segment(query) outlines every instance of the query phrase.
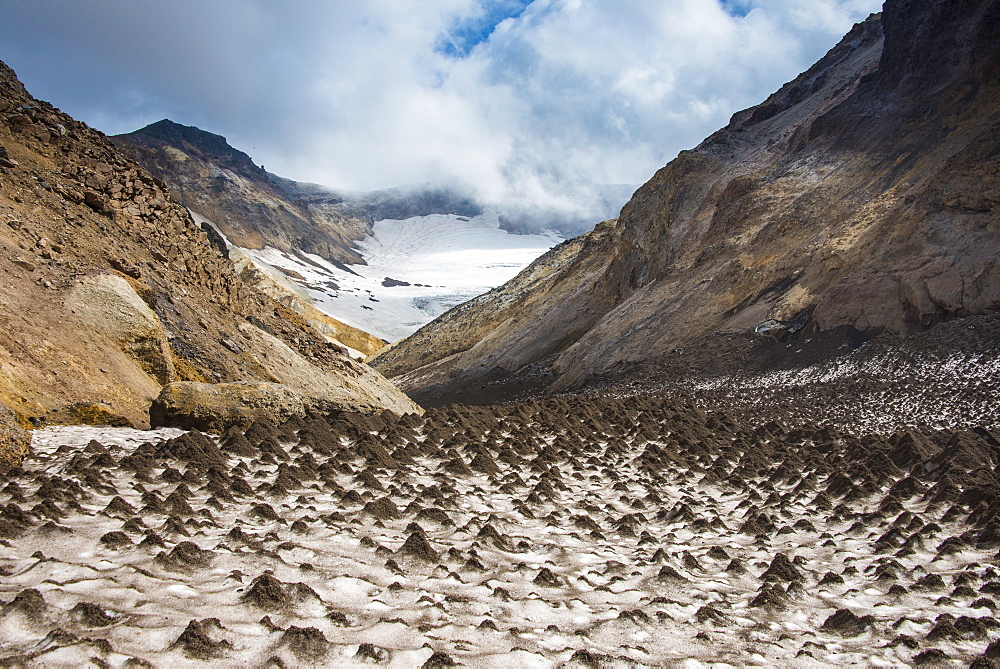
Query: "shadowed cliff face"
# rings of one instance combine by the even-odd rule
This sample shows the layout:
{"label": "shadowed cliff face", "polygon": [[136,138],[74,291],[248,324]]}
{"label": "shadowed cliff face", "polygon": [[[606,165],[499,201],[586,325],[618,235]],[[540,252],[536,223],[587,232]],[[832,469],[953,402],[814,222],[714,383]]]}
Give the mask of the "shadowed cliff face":
{"label": "shadowed cliff face", "polygon": [[[806,323],[804,333],[819,336],[846,326],[867,333],[914,333],[946,320],[993,311],[1000,303],[998,142],[998,2],[887,2],[885,12],[859,24],[818,63],[756,107],[735,114],[729,125],[660,170],[624,207],[612,232],[601,237],[586,262],[563,263],[537,292],[523,293],[520,277],[480,301],[480,309],[466,308],[445,315],[373,362],[409,389],[472,385],[491,376],[525,374],[540,361],[550,374],[542,384],[557,391],[574,388],[655,362],[713,332],[746,338],[765,320]],[[429,362],[426,347],[454,331],[482,329],[488,333]],[[495,305],[517,303],[516,316],[507,316]],[[554,323],[565,336],[541,337]],[[555,251],[542,264],[558,262]],[[543,345],[523,346],[542,337]]]}

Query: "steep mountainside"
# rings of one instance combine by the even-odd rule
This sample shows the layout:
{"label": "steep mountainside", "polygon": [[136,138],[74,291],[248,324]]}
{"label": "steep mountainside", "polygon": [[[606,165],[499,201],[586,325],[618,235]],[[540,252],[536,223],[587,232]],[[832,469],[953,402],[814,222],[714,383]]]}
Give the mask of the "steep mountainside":
{"label": "steep mountainside", "polygon": [[116,150],[104,136],[29,95],[8,66],[0,63],[0,314],[0,402],[11,407],[25,422],[111,422],[145,424],[150,403],[171,382],[206,382],[196,387],[208,393],[216,382],[254,382],[242,391],[276,389],[259,383],[285,384],[291,393],[328,400],[325,406],[402,412],[420,410],[378,374],[352,360],[295,314],[246,284],[228,260],[157,179]]}
{"label": "steep mountainside", "polygon": [[441,189],[394,189],[361,194],[338,193],[317,185],[300,183],[268,173],[245,153],[230,146],[224,137],[167,120],[162,120],[136,131],[110,138],[117,146],[169,186],[180,203],[212,221],[233,244],[247,249],[258,249],[269,246],[288,252],[303,251],[340,263],[364,263],[352,244],[365,236],[374,220],[440,213],[475,215],[480,211],[476,204],[462,197]]}
{"label": "steep mountainside", "polygon": [[[224,137],[192,127],[163,120],[131,133],[110,138],[115,145],[169,186],[178,202],[212,221],[232,243],[245,248],[275,247],[285,251],[299,249],[343,262],[361,262],[361,257],[351,250],[351,242],[364,236],[366,222],[358,217],[326,209],[321,199],[311,204],[299,197],[289,195],[262,167],[255,165],[247,154],[230,146]],[[337,204],[339,199],[327,193],[328,198]]]}
{"label": "steep mountainside", "polygon": [[524,386],[564,390],[617,380],[657,377],[657,370],[674,369],[679,350],[691,360],[690,369],[718,366],[723,351],[728,374],[758,363],[763,330],[785,339],[788,350],[810,360],[840,353],[873,336],[907,336],[956,318],[993,313],[1000,304],[1000,60],[1000,5],[995,0],[927,1],[888,0],[883,13],[855,26],[822,60],[759,105],[734,115],[729,125],[661,169],[624,207],[617,221],[554,250],[507,285],[446,314],[372,362],[418,396],[453,396],[488,387],[490,399],[504,398]]}

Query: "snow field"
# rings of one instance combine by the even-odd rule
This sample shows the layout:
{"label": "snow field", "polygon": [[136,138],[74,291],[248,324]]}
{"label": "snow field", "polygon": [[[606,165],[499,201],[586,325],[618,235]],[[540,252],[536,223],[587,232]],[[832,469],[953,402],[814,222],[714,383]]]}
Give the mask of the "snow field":
{"label": "snow field", "polygon": [[[284,253],[276,249],[244,250],[256,263],[293,272],[285,275],[303,287],[316,306],[336,319],[392,342],[409,335],[445,311],[509,280],[541,254],[562,240],[558,235],[512,235],[500,229],[496,214],[486,214],[472,219],[453,215],[432,215],[400,220],[381,220],[373,225],[373,234],[358,242],[358,248],[368,265],[350,265],[348,272],[314,255]],[[382,285],[386,278],[411,285]]]}

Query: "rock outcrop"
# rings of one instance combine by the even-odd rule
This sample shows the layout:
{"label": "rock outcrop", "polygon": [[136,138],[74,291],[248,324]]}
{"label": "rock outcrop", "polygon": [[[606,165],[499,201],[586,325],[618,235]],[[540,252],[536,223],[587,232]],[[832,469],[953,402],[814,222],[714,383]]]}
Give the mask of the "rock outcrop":
{"label": "rock outcrop", "polygon": [[0,405],[0,469],[5,470],[10,467],[19,464],[29,451],[30,441],[30,435],[19,423],[15,414],[4,405]]}
{"label": "rock outcrop", "polygon": [[248,381],[214,384],[185,381],[165,385],[150,408],[150,423],[155,426],[175,426],[217,432],[233,426],[245,428],[256,419],[265,418],[285,420],[293,416],[303,417],[308,413],[329,414],[343,412],[372,414],[387,410],[396,414],[419,413],[420,408],[371,368],[346,356],[340,359],[335,373],[319,370],[278,338],[250,324],[240,324],[238,328],[248,351],[265,360],[268,374],[275,382]]}
{"label": "rock outcrop", "polygon": [[70,291],[66,298],[66,307],[71,314],[70,318],[76,317],[82,327],[89,329],[94,337],[109,339],[138,364],[141,369],[161,385],[175,380],[176,374],[165,330],[157,315],[141,298],[125,278],[115,274],[98,274],[82,278]]}
{"label": "rock outcrop", "polygon": [[265,418],[274,421],[285,421],[293,417],[304,417],[310,414],[327,415],[343,412],[358,413],[378,413],[385,410],[387,403],[394,412],[413,413],[412,406],[395,398],[357,393],[332,395],[324,393],[310,393],[282,384],[258,382],[245,382],[214,384],[190,382],[176,382],[164,387],[150,408],[150,421],[153,426],[175,426],[211,432],[220,433],[231,427],[247,428],[256,420]]}
{"label": "rock outcrop", "polygon": [[[1000,63],[995,45],[1000,41],[1000,10],[995,0],[970,0],[959,7],[943,0],[888,0],[884,12],[856,25],[825,57],[758,106],[736,113],[725,127],[657,172],[632,198],[611,229],[570,243],[596,246],[578,261],[561,262],[567,247],[556,248],[507,285],[445,315],[375,359],[372,364],[421,397],[493,387],[493,401],[529,385],[564,391],[654,370],[679,349],[711,365],[716,350],[698,345],[709,335],[753,339],[757,325],[767,321],[805,323],[798,347],[821,346],[827,333],[850,330],[870,336],[911,334],[965,316],[994,313],[1000,305],[1000,149]],[[524,290],[539,267],[552,267],[552,275]],[[455,342],[455,332],[475,333]]]}
{"label": "rock outcrop", "polygon": [[241,277],[229,259],[160,181],[119,152],[103,135],[29,95],[8,66],[0,63],[0,386],[0,400],[27,423],[85,421],[147,425],[149,406],[164,384],[180,381],[210,383],[257,382],[285,384],[301,393],[328,392],[342,402],[363,390],[361,404],[402,413],[420,410],[383,378],[360,365],[292,310],[270,299]]}
{"label": "rock outcrop", "polygon": [[373,355],[386,345],[385,341],[365,331],[342,322],[319,309],[300,284],[276,271],[269,271],[256,265],[248,255],[236,247],[230,247],[229,254],[242,279],[253,287],[299,315],[318,331],[334,343],[348,347],[366,356]]}

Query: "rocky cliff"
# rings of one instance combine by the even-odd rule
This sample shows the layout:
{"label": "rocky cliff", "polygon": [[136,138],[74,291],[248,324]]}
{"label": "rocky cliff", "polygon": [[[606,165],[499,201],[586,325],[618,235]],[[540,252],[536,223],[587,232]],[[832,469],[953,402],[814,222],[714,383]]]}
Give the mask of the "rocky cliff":
{"label": "rocky cliff", "polygon": [[232,264],[157,179],[119,152],[103,135],[29,95],[8,66],[0,63],[0,319],[0,401],[15,411],[24,423],[79,422],[147,424],[147,410],[166,383],[263,382],[285,386],[306,397],[337,397],[327,406],[372,411],[388,408],[398,413],[420,410],[378,374],[349,358],[344,350],[328,342],[299,316],[246,284]]}
{"label": "rocky cliff", "polygon": [[[412,391],[434,394],[494,385],[493,400],[522,384],[561,391],[640,374],[653,375],[681,348],[701,354],[704,365],[714,365],[715,349],[697,343],[722,337],[749,341],[770,334],[802,339],[794,348],[823,347],[845,329],[859,333],[858,341],[882,334],[905,336],[968,315],[993,313],[1000,304],[1000,132],[1000,64],[995,44],[1000,43],[1000,4],[992,0],[968,0],[961,2],[888,0],[883,13],[855,26],[824,58],[759,105],[735,114],[727,126],[658,171],[635,195],[608,229],[571,242],[588,253],[565,260],[566,248],[556,249],[506,286],[445,315],[375,360],[374,365]],[[524,290],[538,267],[551,268],[544,282]],[[730,372],[754,361],[745,355],[730,359]],[[474,333],[456,341],[455,332]]]}
{"label": "rocky cliff", "polygon": [[210,220],[234,245],[255,249],[271,246],[287,252],[297,250],[312,253],[340,262],[363,262],[352,247],[352,242],[363,237],[368,226],[362,212],[338,208],[344,200],[333,193],[315,192],[308,198],[288,190],[243,152],[230,146],[225,137],[163,119],[134,132],[110,138],[116,146],[169,186],[178,202]]}

